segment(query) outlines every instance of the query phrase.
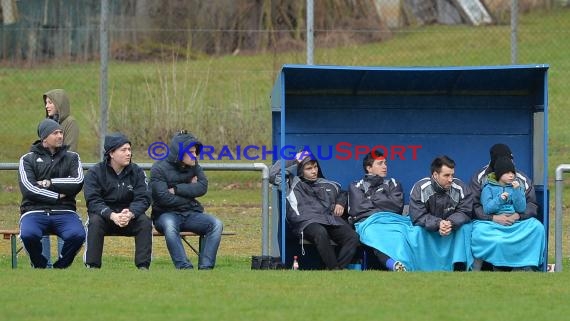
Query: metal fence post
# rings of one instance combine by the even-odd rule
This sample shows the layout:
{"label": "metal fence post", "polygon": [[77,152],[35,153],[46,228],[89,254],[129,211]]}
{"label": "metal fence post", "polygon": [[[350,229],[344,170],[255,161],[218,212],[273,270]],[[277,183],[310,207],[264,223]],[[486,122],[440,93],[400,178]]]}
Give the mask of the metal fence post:
{"label": "metal fence post", "polygon": [[314,47],[314,4],[313,0],[307,0],[307,36],[307,65],[313,65]]}
{"label": "metal fence post", "polygon": [[517,47],[518,45],[517,41],[518,17],[518,0],[511,0],[511,64],[517,64],[518,49]]}
{"label": "metal fence post", "polygon": [[570,164],[561,164],[556,168],[555,177],[555,272],[562,272],[562,231],[563,227],[562,212],[562,204],[563,182],[563,172],[570,172]]}
{"label": "metal fence post", "polygon": [[109,45],[109,25],[108,21],[109,11],[109,5],[108,0],[101,0],[100,35],[100,108],[101,115],[100,122],[100,152],[99,154],[102,160],[104,153],[104,139],[107,131],[108,113],[108,67]]}

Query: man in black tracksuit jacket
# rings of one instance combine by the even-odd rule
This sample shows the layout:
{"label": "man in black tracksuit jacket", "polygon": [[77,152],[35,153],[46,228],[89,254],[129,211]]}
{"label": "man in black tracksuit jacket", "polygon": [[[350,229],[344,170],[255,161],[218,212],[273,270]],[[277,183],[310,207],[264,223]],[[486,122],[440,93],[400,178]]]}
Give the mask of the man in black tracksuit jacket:
{"label": "man in black tracksuit jacket", "polygon": [[[317,160],[307,152],[298,153],[296,159],[285,162],[288,187],[287,196],[287,220],[294,232],[302,238],[306,238],[315,244],[321,258],[327,269],[343,269],[349,264],[356,252],[359,242],[359,237],[346,221],[341,217],[347,204],[347,193],[341,190],[338,183],[324,178]],[[270,173],[270,182],[280,187],[282,181],[281,168],[281,159],[272,166]],[[331,239],[340,246],[338,258],[331,244]]]}
{"label": "man in black tracksuit jacket", "polygon": [[55,234],[65,241],[59,259],[53,264],[53,268],[66,268],[72,264],[75,257],[85,239],[85,232],[80,218],[76,211],[76,205],[75,196],[80,192],[83,185],[83,170],[78,153],[68,151],[68,146],[63,145],[63,131],[58,123],[50,119],[45,119],[38,125],[38,135],[40,139],[33,144],[29,153],[22,156],[19,163],[19,183],[22,196],[20,224],[20,237],[30,258],[32,267],[37,268],[47,268],[47,258],[42,255],[42,248],[41,239],[44,235]]}
{"label": "man in black tracksuit jacket", "polygon": [[131,142],[123,135],[118,133],[106,136],[104,145],[105,159],[89,170],[85,178],[84,193],[88,208],[87,239],[84,261],[88,268],[100,268],[102,264],[101,260],[105,235],[135,236],[135,265],[140,269],[148,269],[151,261],[152,241],[152,223],[150,219],[145,213],[151,202],[150,192],[144,170],[137,165],[131,162]]}

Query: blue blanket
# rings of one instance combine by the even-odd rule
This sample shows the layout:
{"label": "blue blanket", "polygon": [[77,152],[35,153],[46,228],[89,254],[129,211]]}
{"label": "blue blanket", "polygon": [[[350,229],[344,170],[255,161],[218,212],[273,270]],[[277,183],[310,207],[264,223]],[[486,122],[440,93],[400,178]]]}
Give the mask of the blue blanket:
{"label": "blue blanket", "polygon": [[380,212],[372,215],[362,222],[355,224],[356,231],[360,236],[360,241],[364,244],[377,249],[394,259],[402,262],[406,267],[408,271],[453,271],[453,263],[464,262],[470,269],[473,263],[473,257],[471,253],[470,239],[471,233],[471,223],[467,224],[447,237],[442,237],[436,232],[430,232],[421,227],[413,226],[409,217],[387,212]]}
{"label": "blue blanket", "polygon": [[408,238],[410,245],[414,250],[412,269],[420,271],[453,271],[453,263],[465,263],[468,270],[472,269],[474,259],[471,250],[471,241],[472,223],[467,223],[447,236],[442,236],[437,232],[428,231],[423,228],[418,226],[414,226]]}
{"label": "blue blanket", "polygon": [[510,226],[504,226],[491,221],[476,221],[473,223],[472,242],[472,251],[475,258],[481,259],[497,266],[521,267],[526,266],[540,266],[543,262],[543,254],[545,250],[545,230],[543,225],[539,221],[534,218],[516,222]]}
{"label": "blue blanket", "polygon": [[411,266],[412,261],[411,257],[412,251],[407,240],[407,235],[412,226],[411,221],[409,217],[389,212],[378,212],[365,219],[364,221],[355,224],[355,228],[360,237],[360,242],[374,248],[384,253],[392,258],[401,262],[407,267]]}

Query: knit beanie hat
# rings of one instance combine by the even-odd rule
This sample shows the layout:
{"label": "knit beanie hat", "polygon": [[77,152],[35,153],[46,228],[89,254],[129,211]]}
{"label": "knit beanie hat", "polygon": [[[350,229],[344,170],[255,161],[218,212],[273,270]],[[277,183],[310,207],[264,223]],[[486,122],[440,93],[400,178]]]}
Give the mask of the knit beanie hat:
{"label": "knit beanie hat", "polygon": [[507,157],[511,159],[512,161],[513,157],[512,153],[510,149],[506,144],[499,143],[494,145],[493,145],[490,150],[490,162],[489,166],[492,170],[493,169],[496,161],[499,157]]}
{"label": "knit beanie hat", "polygon": [[38,126],[37,132],[40,139],[43,140],[46,138],[55,131],[59,129],[62,129],[60,125],[55,121],[51,119],[44,119]]}
{"label": "knit beanie hat", "polygon": [[120,133],[114,133],[109,135],[105,136],[104,149],[104,154],[107,155],[114,150],[118,148],[127,143],[131,144],[131,143],[127,138],[126,136]]}
{"label": "knit beanie hat", "polygon": [[499,181],[502,175],[506,173],[511,172],[516,174],[514,163],[512,161],[509,157],[499,157],[495,162],[494,172],[495,174],[496,180]]}

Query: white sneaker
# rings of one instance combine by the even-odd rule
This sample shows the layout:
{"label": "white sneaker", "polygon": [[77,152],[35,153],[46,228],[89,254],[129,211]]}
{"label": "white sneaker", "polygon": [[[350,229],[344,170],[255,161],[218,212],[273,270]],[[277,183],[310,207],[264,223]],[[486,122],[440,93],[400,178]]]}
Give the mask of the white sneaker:
{"label": "white sneaker", "polygon": [[393,266],[393,269],[391,269],[395,272],[406,272],[407,270],[405,266],[402,262],[398,261],[396,261]]}

